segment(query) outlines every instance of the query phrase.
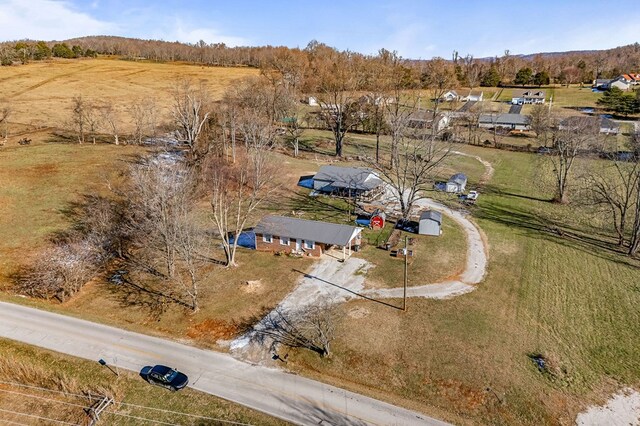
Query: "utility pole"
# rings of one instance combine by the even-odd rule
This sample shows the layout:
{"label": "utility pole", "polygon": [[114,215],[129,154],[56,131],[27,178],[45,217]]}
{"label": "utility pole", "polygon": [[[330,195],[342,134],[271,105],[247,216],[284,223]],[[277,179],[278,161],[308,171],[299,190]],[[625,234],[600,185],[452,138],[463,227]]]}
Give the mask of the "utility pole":
{"label": "utility pole", "polygon": [[406,311],[407,286],[408,280],[408,236],[405,235],[404,262],[404,275],[403,296],[403,300],[402,311]]}

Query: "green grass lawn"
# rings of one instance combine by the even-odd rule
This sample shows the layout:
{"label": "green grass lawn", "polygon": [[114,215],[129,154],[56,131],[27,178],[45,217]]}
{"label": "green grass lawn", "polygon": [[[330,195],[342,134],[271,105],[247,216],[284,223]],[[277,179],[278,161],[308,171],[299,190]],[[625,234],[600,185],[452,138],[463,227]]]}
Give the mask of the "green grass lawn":
{"label": "green grass lawn", "polygon": [[[445,301],[410,299],[407,314],[371,302],[355,301],[344,306],[345,318],[340,327],[332,358],[324,361],[305,353],[289,358],[292,368],[384,397],[406,406],[424,410],[458,424],[572,424],[577,412],[590,403],[601,401],[615,388],[640,385],[640,307],[640,263],[596,246],[587,238],[560,237],[547,230],[552,223],[569,231],[597,235],[586,223],[585,213],[575,206],[560,206],[546,202],[552,196],[534,184],[539,156],[465,147],[465,151],[479,155],[493,164],[497,171],[472,212],[487,238],[490,250],[489,273],[473,293]],[[547,359],[549,370],[541,374],[529,357],[539,353]],[[368,312],[366,316],[353,318],[348,315],[356,308]]]}
{"label": "green grass lawn", "polygon": [[[187,388],[179,392],[170,392],[164,389],[147,383],[136,373],[119,369],[119,378],[96,362],[87,361],[0,338],[0,370],[2,374],[0,389],[0,410],[9,410],[83,425],[87,418],[82,407],[88,407],[88,401],[82,398],[20,386],[7,385],[6,382],[16,383],[75,394],[111,394],[119,405],[112,406],[102,413],[100,424],[123,425],[154,424],[209,425],[236,422],[265,425],[283,425],[287,423],[216,397]],[[4,411],[0,413],[0,423],[11,421],[24,424],[35,419],[8,413]],[[162,410],[169,410],[190,415],[170,414]],[[145,408],[121,405],[119,403],[134,404]],[[55,401],[46,401],[32,397],[47,398]],[[140,418],[150,419],[143,422]],[[137,419],[123,415],[139,417]]]}
{"label": "green grass lawn", "polygon": [[[415,286],[439,282],[445,279],[453,277],[463,270],[465,261],[466,241],[464,233],[456,223],[444,216],[442,229],[443,234],[439,237],[419,235],[401,232],[400,242],[394,249],[404,247],[404,236],[411,238],[415,242],[408,248],[414,251],[414,255],[409,261],[409,274],[408,286]],[[357,256],[365,259],[376,266],[367,272],[366,282],[368,286],[376,288],[402,287],[404,259],[391,256],[391,252],[379,248],[374,244],[367,244]],[[379,233],[387,234],[394,224],[387,224],[386,229],[366,232],[364,238],[368,241],[375,242]]]}
{"label": "green grass lawn", "polygon": [[[613,390],[625,386],[640,386],[640,264],[618,253],[610,244],[610,234],[580,206],[551,204],[552,190],[541,183],[542,156],[460,145],[455,148],[483,158],[495,167],[494,177],[482,187],[480,199],[470,212],[486,236],[490,259],[487,277],[474,292],[448,300],[410,299],[407,313],[368,301],[351,301],[340,308],[345,314],[339,324],[331,358],[324,359],[301,351],[291,351],[287,365],[292,370],[443,418],[458,424],[570,424],[585,405],[603,399]],[[185,335],[200,345],[215,346],[217,340],[231,337],[284,297],[310,263],[307,259],[280,258],[268,253],[239,252],[240,269],[212,270],[203,288],[203,310],[195,315],[172,306],[160,314],[128,298],[101,278],[87,285],[80,295],[63,305],[23,301],[44,308],[161,335]],[[88,190],[100,191],[101,173],[113,163],[136,152],[111,146],[49,145],[0,151],[0,209],[0,231],[9,237],[0,243],[3,273],[38,251],[51,233],[69,226],[61,212],[66,203]],[[303,212],[301,217],[348,222],[344,201],[324,197],[308,200],[304,191],[291,191],[301,174],[313,173],[321,165],[333,160],[329,132],[309,131],[301,158],[279,157],[287,166],[282,176],[287,180],[277,200],[264,206],[264,212]],[[424,239],[411,268],[424,272],[424,280],[438,279],[458,270],[460,259],[450,254],[462,251],[460,230],[446,220],[442,239]],[[369,271],[381,285],[396,285],[402,263],[371,247],[371,255],[380,266]],[[472,158],[452,156],[440,173],[444,179],[457,170],[469,174],[471,186],[484,174],[484,167]],[[357,154],[374,146],[374,137],[354,134],[345,143],[346,164],[357,164]],[[547,358],[549,369],[542,374],[529,357],[539,354]],[[246,287],[248,280],[262,280],[257,290]],[[414,273],[415,284],[422,283],[423,276]]]}
{"label": "green grass lawn", "polygon": [[66,229],[70,224],[64,212],[70,202],[77,200],[79,196],[86,193],[106,191],[109,179],[114,177],[127,161],[133,160],[143,149],[131,146],[58,144],[59,143],[46,143],[22,147],[9,147],[0,149],[0,230],[0,283],[4,282],[18,267],[37,253],[54,233]]}

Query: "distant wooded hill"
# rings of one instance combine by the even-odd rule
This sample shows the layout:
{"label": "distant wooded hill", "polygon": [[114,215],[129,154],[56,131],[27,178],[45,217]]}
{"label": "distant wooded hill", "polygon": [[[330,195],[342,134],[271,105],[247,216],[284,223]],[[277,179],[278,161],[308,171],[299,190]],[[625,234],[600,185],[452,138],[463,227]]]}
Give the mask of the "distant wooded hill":
{"label": "distant wooded hill", "polygon": [[[314,55],[328,53],[358,57],[360,61],[380,59],[386,50],[382,49],[379,56],[366,56],[351,52],[340,52],[314,40],[304,49],[271,46],[249,47],[229,47],[222,43],[209,44],[202,41],[194,44],[156,40],[147,40],[113,36],[89,36],[67,40],[63,42],[49,41],[40,42],[27,40],[1,43],[0,48],[0,59],[5,66],[18,61],[23,62],[57,56],[68,58],[100,55],[116,55],[129,60],[180,61],[216,66],[229,66],[272,67],[276,63],[289,62],[299,64],[312,63]],[[454,69],[459,85],[474,86],[472,79],[488,86],[502,84],[523,83],[516,78],[521,69],[528,70],[523,74],[542,77],[523,84],[570,83],[589,82],[596,78],[612,78],[624,73],[640,72],[640,43],[605,50],[595,50],[560,52],[551,52],[522,55],[505,54],[499,57],[477,59],[470,55],[463,57],[456,54],[448,61]],[[403,60],[404,66],[423,72],[430,61],[414,60]]]}

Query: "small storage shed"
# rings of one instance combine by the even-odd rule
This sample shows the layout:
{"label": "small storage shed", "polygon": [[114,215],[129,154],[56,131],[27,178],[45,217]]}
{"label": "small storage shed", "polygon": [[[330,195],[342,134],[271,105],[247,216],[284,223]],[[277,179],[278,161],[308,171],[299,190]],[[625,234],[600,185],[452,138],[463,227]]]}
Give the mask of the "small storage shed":
{"label": "small storage shed", "polygon": [[375,210],[371,217],[370,224],[371,229],[376,230],[384,228],[386,219],[386,215],[384,211],[380,210]]}
{"label": "small storage shed", "polygon": [[465,174],[461,173],[456,173],[458,174],[453,175],[446,184],[446,192],[451,193],[461,193],[465,191],[467,182],[467,178]]}
{"label": "small storage shed", "polygon": [[442,223],[442,213],[438,211],[431,210],[427,210],[422,213],[419,220],[419,227],[418,234],[423,235],[440,236],[442,233],[441,227]]}

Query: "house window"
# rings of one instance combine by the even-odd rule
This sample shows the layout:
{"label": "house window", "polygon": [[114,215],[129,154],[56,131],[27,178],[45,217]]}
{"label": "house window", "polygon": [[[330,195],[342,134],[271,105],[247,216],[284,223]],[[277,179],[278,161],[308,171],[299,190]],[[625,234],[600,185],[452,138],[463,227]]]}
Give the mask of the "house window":
{"label": "house window", "polygon": [[272,243],[273,238],[272,235],[268,234],[264,234],[262,238],[263,240],[263,242],[270,243]]}
{"label": "house window", "polygon": [[304,248],[307,249],[313,249],[315,248],[315,244],[314,241],[306,240],[304,240]]}
{"label": "house window", "polygon": [[286,237],[280,237],[280,244],[283,245],[289,246],[290,244],[290,238]]}

